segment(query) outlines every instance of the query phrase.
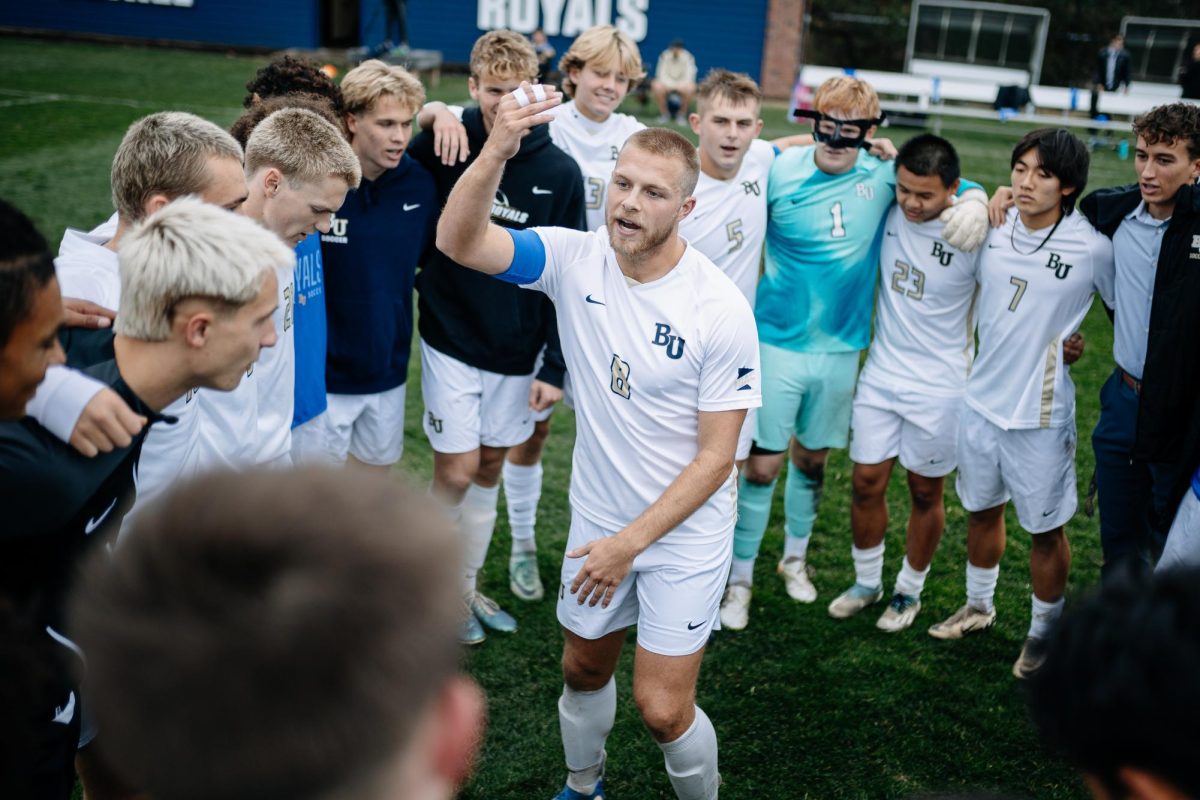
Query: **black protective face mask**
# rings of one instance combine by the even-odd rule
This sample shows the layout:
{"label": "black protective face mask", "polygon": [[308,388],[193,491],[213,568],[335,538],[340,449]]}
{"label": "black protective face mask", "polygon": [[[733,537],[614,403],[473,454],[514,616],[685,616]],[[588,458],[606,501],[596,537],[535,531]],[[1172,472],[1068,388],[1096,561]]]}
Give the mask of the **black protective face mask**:
{"label": "black protective face mask", "polygon": [[813,120],[813,133],[815,140],[832,148],[868,148],[872,145],[866,138],[867,132],[871,127],[881,124],[886,117],[885,112],[873,119],[838,120],[814,110],[795,109],[792,115],[796,118],[807,118]]}

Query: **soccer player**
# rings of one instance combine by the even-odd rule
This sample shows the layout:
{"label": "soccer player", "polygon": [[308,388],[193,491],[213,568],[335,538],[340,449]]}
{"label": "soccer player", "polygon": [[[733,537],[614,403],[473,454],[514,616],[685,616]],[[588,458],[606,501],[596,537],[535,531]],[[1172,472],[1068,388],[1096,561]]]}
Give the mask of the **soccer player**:
{"label": "soccer player", "polygon": [[424,90],[419,81],[403,69],[370,59],[346,74],[342,84],[350,142],[363,171],[363,184],[349,193],[320,244],[327,267],[329,339],[325,381],[328,391],[328,408],[318,434],[323,441],[318,445],[334,463],[347,462],[386,472],[402,456],[406,383],[412,336],[412,300],[415,271],[431,244],[439,204],[431,174],[405,152],[412,135],[413,118],[424,102]]}
{"label": "soccer player", "polygon": [[911,503],[904,558],[892,599],[876,626],[891,633],[909,627],[920,608],[920,595],[944,527],[943,487],[945,476],[954,470],[959,411],[974,352],[974,309],[978,253],[958,251],[944,240],[939,215],[952,204],[960,183],[961,170],[957,152],[947,140],[927,134],[912,138],[901,147],[896,162],[895,206],[888,212],[880,254],[874,337],[858,383],[852,408],[850,455],[853,465],[853,498],[851,513],[855,583],[829,605],[829,614],[837,619],[852,616],[881,598],[885,535],[889,518],[885,492],[897,458],[906,471]]}
{"label": "soccer player", "polygon": [[[560,722],[569,776],[559,799],[603,797],[604,745],[616,713],[615,669],[629,625],[638,625],[633,691],[644,722],[664,752],[668,775],[678,798],[716,798],[718,787],[716,732],[695,701],[695,686],[707,638],[718,623],[719,600],[727,572],[734,511],[734,453],[745,410],[760,403],[757,342],[751,310],[730,279],[678,236],[678,222],[692,212],[699,161],[693,146],[676,132],[653,128],[633,135],[622,149],[608,194],[607,229],[583,233],[554,228],[514,231],[488,223],[489,204],[509,158],[517,153],[525,133],[552,118],[546,113],[562,96],[552,90],[545,101],[522,106],[514,95],[504,99],[486,147],[455,188],[439,221],[438,246],[463,264],[546,293],[556,303],[567,366],[573,376],[579,427],[571,480],[572,524],[562,570],[557,616],[564,629],[564,690],[559,702]],[[521,86],[522,102],[538,98],[529,86]]]}
{"label": "soccer player", "polygon": [[[261,223],[292,249],[311,233],[329,231],[333,213],[341,206],[347,190],[357,186],[361,176],[357,158],[336,127],[313,112],[301,109],[284,109],[271,115],[253,129],[245,149],[245,178],[248,194],[240,212]],[[251,380],[245,381],[234,392],[201,399],[202,462],[205,468],[224,466],[239,468],[255,464],[287,465],[291,463],[291,426],[293,418],[295,363],[293,320],[295,295],[293,261],[277,277],[279,299],[275,321],[280,341],[253,367]]]}
{"label": "soccer player", "polygon": [[[807,549],[816,516],[829,448],[846,447],[859,351],[867,346],[879,249],[878,229],[894,199],[895,173],[892,165],[861,151],[882,121],[878,97],[868,83],[850,76],[827,80],[814,95],[816,146],[791,148],[776,159],[769,174],[765,269],[757,290],[756,317],[760,335],[764,376],[764,405],[758,415],[754,444],[739,483],[735,553],[729,582],[745,589],[730,593],[725,602],[748,607],[755,561],[767,524],[777,476],[789,454],[791,463],[785,485],[785,548],[778,568],[790,597],[799,602],[813,602],[818,595],[806,571]],[[986,228],[986,194],[976,188],[960,196],[951,211],[969,249],[977,247]],[[748,609],[727,609],[731,620],[747,619]]]}
{"label": "soccer player", "polygon": [[1073,209],[1087,181],[1089,158],[1085,144],[1065,129],[1038,129],[1027,134],[1014,147],[1011,160],[1016,207],[1008,212],[1005,224],[990,233],[979,263],[978,331],[979,349],[967,384],[957,447],[957,492],[968,513],[967,603],[950,617],[928,629],[934,638],[955,639],[991,626],[996,618],[993,600],[1005,538],[1004,510],[1011,497],[1021,526],[1033,535],[1031,549],[1032,617],[1028,636],[1012,671],[1019,678],[1027,677],[1041,662],[1046,635],[1061,613],[1071,553],[1063,527],[1076,511],[1074,387],[1063,359],[1063,341],[1080,327],[1096,292],[1111,306],[1113,286],[1113,245]]}
{"label": "soccer player", "polygon": [[[553,305],[545,297],[488,279],[437,251],[417,276],[425,432],[435,453],[433,489],[459,521],[466,544],[462,592],[467,606],[461,641],[472,645],[485,640],[483,626],[503,632],[516,631],[516,620],[478,590],[476,575],[484,564],[497,514],[498,484],[507,449],[527,441],[534,431],[533,413],[548,408],[561,397],[563,369]],[[520,152],[508,163],[501,186],[489,195],[492,220],[516,230],[544,224],[583,229],[583,186],[578,165],[552,143],[545,126],[532,130],[522,142]],[[500,101],[523,82],[536,80],[537,59],[529,40],[510,31],[492,31],[478,38],[471,52],[469,88],[478,105],[462,112],[471,154],[463,164],[447,165],[435,154],[434,132],[424,130],[410,145],[410,154],[432,173],[442,205],[469,164],[475,161],[493,127]],[[530,558],[525,583],[532,599],[540,588],[535,559]],[[535,363],[543,347],[547,351],[536,375]],[[525,549],[532,555],[532,536]]]}
{"label": "soccer player", "polygon": [[176,490],[136,525],[110,561],[92,560],[73,599],[72,624],[88,656],[87,680],[95,693],[107,754],[155,800],[210,798],[325,798],[449,800],[467,775],[483,734],[483,699],[477,686],[457,674],[460,652],[454,638],[461,604],[453,580],[457,562],[454,538],[428,499],[383,476],[308,468],[301,471],[211,475]]}
{"label": "soccer player", "polygon": [[[259,226],[197,199],[181,199],[165,207],[125,235],[119,252],[122,306],[113,331],[89,332],[97,353],[107,349],[104,359],[89,364],[87,372],[110,386],[135,410],[154,424],[170,422],[160,411],[196,386],[226,391],[235,387],[262,347],[270,347],[276,339],[271,317],[276,304],[274,271],[279,263],[291,264],[292,254]],[[63,604],[78,555],[100,543],[110,542],[133,498],[139,453],[146,433],[138,433],[131,446],[86,459],[30,419],[0,424],[0,486],[6,514],[0,530],[0,602],[26,624],[29,640],[56,654],[59,693],[44,710],[40,734],[60,748],[68,768],[80,736],[73,675],[78,651],[64,636]],[[60,796],[70,797],[73,781],[69,781]]]}

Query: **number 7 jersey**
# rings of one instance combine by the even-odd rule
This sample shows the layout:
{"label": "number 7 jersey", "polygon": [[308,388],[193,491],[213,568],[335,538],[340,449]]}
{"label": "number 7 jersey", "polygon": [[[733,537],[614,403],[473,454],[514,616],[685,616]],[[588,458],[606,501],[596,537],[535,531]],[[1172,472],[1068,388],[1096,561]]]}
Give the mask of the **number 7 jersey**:
{"label": "number 7 jersey", "polygon": [[860,350],[868,346],[882,221],[894,198],[894,165],[860,152],[854,168],[835,176],[821,171],[814,162],[815,147],[793,147],[778,155],[771,169],[767,187],[768,209],[764,273],[757,290],[756,315],[761,341],[791,351],[828,353]]}

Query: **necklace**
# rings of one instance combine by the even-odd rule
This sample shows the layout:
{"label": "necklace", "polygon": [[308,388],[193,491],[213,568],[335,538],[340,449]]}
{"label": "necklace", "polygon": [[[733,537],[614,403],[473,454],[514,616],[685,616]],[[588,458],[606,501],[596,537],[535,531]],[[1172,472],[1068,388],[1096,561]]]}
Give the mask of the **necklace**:
{"label": "necklace", "polygon": [[1015,245],[1015,231],[1017,223],[1020,219],[1020,214],[1015,215],[1012,227],[1010,231],[1010,246],[1014,252],[1020,255],[1027,256],[1035,254],[1042,249],[1053,235],[1061,223],[1063,217],[1062,214],[1052,227],[1050,231],[1038,246],[1028,253],[1021,252]]}

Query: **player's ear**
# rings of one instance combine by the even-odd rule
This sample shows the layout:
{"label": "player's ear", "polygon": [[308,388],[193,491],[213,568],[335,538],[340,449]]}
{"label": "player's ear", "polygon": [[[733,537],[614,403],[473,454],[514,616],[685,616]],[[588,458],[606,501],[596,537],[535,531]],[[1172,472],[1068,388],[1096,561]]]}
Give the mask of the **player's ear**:
{"label": "player's ear", "polygon": [[149,216],[157,212],[169,203],[171,199],[164,194],[160,193],[154,193],[146,200],[143,207],[145,216]]}
{"label": "player's ear", "polygon": [[176,321],[182,328],[184,342],[190,348],[198,350],[203,349],[210,339],[213,320],[213,315],[210,310],[200,309],[189,303],[185,307],[178,310],[179,319]]}
{"label": "player's ear", "polygon": [[761,134],[764,125],[764,121],[761,117],[757,119],[756,124],[754,138],[758,138]]}
{"label": "player's ear", "polygon": [[276,167],[270,167],[262,173],[261,181],[264,193],[268,197],[274,197],[278,192],[282,183],[282,174]]}
{"label": "player's ear", "polygon": [[348,132],[352,135],[357,132],[357,118],[353,113],[345,112],[344,115],[344,121]]}
{"label": "player's ear", "polygon": [[956,179],[948,188],[948,190],[952,196],[958,196],[961,186],[961,177]]}
{"label": "player's ear", "polygon": [[694,209],[696,205],[696,199],[694,196],[690,196],[685,200],[680,209],[677,221],[682,222]]}
{"label": "player's ear", "polygon": [[688,121],[693,133],[699,135],[700,131],[699,127],[700,121],[700,115],[694,111],[688,114]]}

